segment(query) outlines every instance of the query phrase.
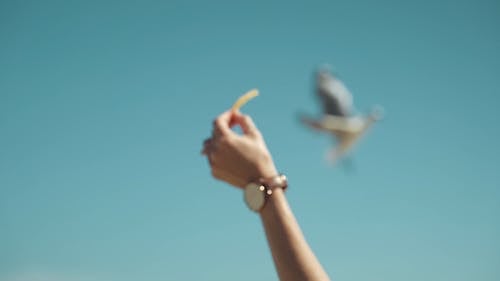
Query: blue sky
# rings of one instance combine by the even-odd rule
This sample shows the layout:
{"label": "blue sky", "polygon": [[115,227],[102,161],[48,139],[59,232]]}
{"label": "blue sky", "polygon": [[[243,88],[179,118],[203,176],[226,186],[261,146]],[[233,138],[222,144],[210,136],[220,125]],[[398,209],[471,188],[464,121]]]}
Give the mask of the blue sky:
{"label": "blue sky", "polygon": [[[500,136],[499,90],[500,8],[499,1],[211,1],[1,1],[0,8],[0,281],[223,280],[277,280],[260,222],[244,205],[241,192],[211,178],[205,159],[199,155],[203,139],[209,135],[212,119],[232,104],[239,95],[256,86],[262,94],[243,108],[263,131],[278,168],[290,178],[288,198],[310,243],[328,272],[336,280],[498,280],[500,276],[500,189],[498,140]],[[298,112],[318,113],[319,108],[313,94],[311,76],[315,65],[329,62],[353,93],[357,108],[364,112],[374,104],[383,104],[387,115],[358,146],[352,158],[356,169],[351,172],[328,166],[322,159],[332,140],[303,128],[295,119]]]}

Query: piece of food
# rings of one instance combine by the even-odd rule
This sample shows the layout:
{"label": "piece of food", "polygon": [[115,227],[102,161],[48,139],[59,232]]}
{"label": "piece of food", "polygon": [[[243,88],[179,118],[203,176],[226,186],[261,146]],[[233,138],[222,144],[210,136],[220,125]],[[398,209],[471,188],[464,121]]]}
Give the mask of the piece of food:
{"label": "piece of food", "polygon": [[236,111],[238,110],[249,101],[259,95],[259,93],[257,89],[252,89],[240,97],[238,99],[234,104],[232,107],[232,111]]}

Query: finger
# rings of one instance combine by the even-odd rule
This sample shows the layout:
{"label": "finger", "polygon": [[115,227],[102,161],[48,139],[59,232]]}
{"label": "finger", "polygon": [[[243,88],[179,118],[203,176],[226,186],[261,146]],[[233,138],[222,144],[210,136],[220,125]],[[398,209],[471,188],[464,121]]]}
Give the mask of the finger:
{"label": "finger", "polygon": [[215,119],[213,125],[215,133],[216,132],[220,133],[221,136],[229,135],[233,133],[230,127],[231,120],[233,116],[233,112],[231,111],[226,111],[220,115]]}
{"label": "finger", "polygon": [[235,112],[232,120],[235,124],[239,125],[242,129],[244,134],[249,135],[254,137],[258,137],[260,136],[260,132],[249,115],[246,115],[239,112]]}
{"label": "finger", "polygon": [[214,166],[214,162],[213,157],[214,153],[213,152],[209,152],[207,155],[207,158],[210,165],[212,167]]}
{"label": "finger", "polygon": [[201,152],[204,155],[208,155],[208,153],[215,151],[215,143],[213,139],[211,138],[206,138],[203,144],[203,148]]}
{"label": "finger", "polygon": [[206,155],[206,151],[207,145],[210,140],[210,138],[208,138],[204,140],[203,143],[201,153],[202,155]]}
{"label": "finger", "polygon": [[213,137],[214,141],[216,141],[223,135],[222,131],[218,128],[214,127],[212,131],[212,139]]}

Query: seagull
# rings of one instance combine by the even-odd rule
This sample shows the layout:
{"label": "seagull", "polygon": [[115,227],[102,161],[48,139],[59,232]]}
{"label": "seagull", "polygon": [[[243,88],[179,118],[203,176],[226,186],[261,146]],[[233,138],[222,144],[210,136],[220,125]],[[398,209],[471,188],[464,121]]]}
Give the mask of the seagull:
{"label": "seagull", "polygon": [[374,106],[369,114],[363,115],[354,113],[353,100],[351,93],[346,87],[343,82],[333,75],[328,67],[324,66],[318,69],[315,74],[316,93],[323,107],[323,116],[318,119],[301,114],[300,118],[301,122],[313,129],[333,135],[337,145],[328,150],[326,154],[326,158],[331,164],[335,163],[346,155],[369,128],[377,121],[382,119],[383,113],[382,107],[378,106]]}

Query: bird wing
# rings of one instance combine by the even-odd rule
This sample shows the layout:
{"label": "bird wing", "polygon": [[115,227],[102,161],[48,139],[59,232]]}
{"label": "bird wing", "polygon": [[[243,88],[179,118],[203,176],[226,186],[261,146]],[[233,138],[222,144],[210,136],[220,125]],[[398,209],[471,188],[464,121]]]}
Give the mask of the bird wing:
{"label": "bird wing", "polygon": [[321,122],[317,120],[307,116],[307,115],[302,114],[300,115],[299,116],[299,120],[304,124],[314,129],[319,130],[323,130],[323,128]]}
{"label": "bird wing", "polygon": [[360,132],[364,124],[363,120],[358,117],[342,117],[330,115],[326,115],[319,123],[320,127],[325,130],[333,132],[337,132],[354,133]]}
{"label": "bird wing", "polygon": [[320,74],[325,76],[319,79],[318,78],[317,93],[323,106],[323,110],[325,114],[337,116],[347,116],[351,115],[352,110],[353,100],[352,96],[348,89],[345,86],[342,81],[333,76],[329,74]]}

